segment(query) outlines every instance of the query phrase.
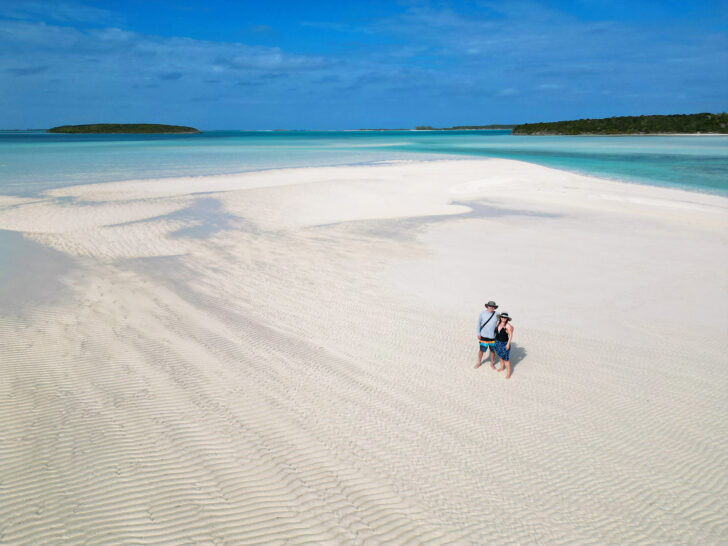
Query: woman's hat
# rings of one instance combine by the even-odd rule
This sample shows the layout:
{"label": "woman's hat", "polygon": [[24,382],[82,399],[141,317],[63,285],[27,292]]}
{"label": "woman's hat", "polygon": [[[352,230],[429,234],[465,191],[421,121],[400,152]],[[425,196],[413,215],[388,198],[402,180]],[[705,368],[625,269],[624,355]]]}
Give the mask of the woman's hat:
{"label": "woman's hat", "polygon": [[491,300],[492,301],[488,301],[485,305],[487,307],[492,306],[490,307],[498,308],[498,306],[495,302]]}
{"label": "woman's hat", "polygon": [[508,313],[507,312],[503,312],[499,314],[498,315],[499,319],[502,318],[506,318],[508,322],[512,320]]}

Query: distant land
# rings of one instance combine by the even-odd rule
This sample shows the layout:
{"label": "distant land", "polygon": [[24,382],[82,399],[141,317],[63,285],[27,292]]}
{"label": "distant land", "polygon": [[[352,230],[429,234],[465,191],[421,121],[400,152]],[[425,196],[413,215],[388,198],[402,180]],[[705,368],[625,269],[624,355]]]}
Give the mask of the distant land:
{"label": "distant land", "polygon": [[179,133],[199,133],[199,130],[191,127],[174,125],[154,124],[90,124],[86,125],[66,125],[54,127],[46,131],[49,133],[94,133],[117,134],[156,134]]}
{"label": "distant land", "polygon": [[[423,131],[421,130],[436,131],[472,130],[484,130],[507,129],[512,129],[516,125],[471,125],[467,126],[457,126],[440,128],[429,126],[416,126],[414,130]],[[361,128],[357,131],[410,131],[410,128]]]}
{"label": "distant land", "polygon": [[435,130],[439,131],[454,130],[493,130],[502,129],[500,130],[511,129],[517,126],[514,125],[490,124],[492,125],[479,125],[457,126],[441,128],[437,128],[430,126],[416,126],[415,130]]}
{"label": "distant land", "polygon": [[530,123],[517,125],[513,129],[512,134],[517,135],[609,135],[632,134],[728,134],[728,115],[724,112],[716,114],[708,113],[665,115],[630,116],[603,118],[599,119],[587,119],[542,123]]}

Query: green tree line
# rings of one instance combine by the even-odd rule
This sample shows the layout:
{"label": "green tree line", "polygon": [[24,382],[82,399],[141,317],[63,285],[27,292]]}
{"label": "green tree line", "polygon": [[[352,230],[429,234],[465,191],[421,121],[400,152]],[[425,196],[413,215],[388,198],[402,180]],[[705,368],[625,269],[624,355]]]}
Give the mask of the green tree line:
{"label": "green tree line", "polygon": [[629,116],[595,119],[584,119],[544,123],[531,123],[514,126],[512,133],[518,135],[540,135],[619,134],[694,133],[728,133],[728,115],[724,112],[716,114],[708,113],[665,115]]}
{"label": "green tree line", "polygon": [[67,125],[54,127],[46,131],[49,133],[88,133],[141,134],[164,133],[197,133],[201,131],[191,127],[174,125],[154,124],[89,124],[87,125]]}

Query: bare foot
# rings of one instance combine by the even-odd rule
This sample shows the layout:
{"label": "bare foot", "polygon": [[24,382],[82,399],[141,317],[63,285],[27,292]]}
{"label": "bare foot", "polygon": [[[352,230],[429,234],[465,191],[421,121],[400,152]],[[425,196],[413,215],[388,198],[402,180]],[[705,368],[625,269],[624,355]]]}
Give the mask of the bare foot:
{"label": "bare foot", "polygon": [[510,379],[511,376],[509,372],[505,377],[505,379]]}
{"label": "bare foot", "polygon": [[474,369],[478,369],[482,364],[483,363],[479,362],[474,366]]}
{"label": "bare foot", "polygon": [[496,370],[494,363],[491,363],[491,368],[494,370]]}
{"label": "bare foot", "polygon": [[502,367],[500,368],[499,368],[495,371],[500,372],[502,371],[506,368]]}

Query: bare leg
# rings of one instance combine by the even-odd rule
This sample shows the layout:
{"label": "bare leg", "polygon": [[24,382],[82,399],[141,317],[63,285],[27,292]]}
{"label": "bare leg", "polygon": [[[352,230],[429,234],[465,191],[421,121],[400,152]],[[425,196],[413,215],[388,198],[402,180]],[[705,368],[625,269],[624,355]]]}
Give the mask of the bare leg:
{"label": "bare leg", "polygon": [[490,352],[491,367],[494,371],[495,369],[495,355],[493,347],[492,346],[489,348]]}
{"label": "bare leg", "polygon": [[505,368],[504,360],[500,359],[500,367],[496,369],[496,371],[500,372],[504,370]]}
{"label": "bare leg", "polygon": [[475,369],[479,368],[482,364],[483,351],[481,350],[479,350],[478,359],[477,363],[474,367]]}
{"label": "bare leg", "polygon": [[507,371],[505,379],[509,379],[511,375],[511,368],[510,361],[503,361],[505,367]]}

